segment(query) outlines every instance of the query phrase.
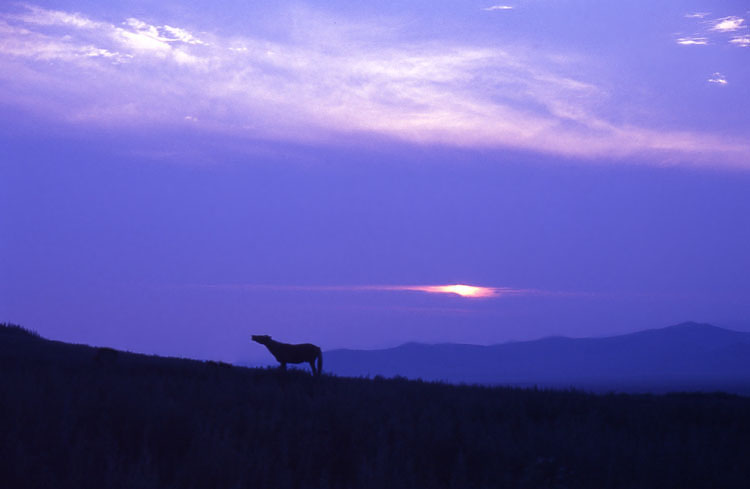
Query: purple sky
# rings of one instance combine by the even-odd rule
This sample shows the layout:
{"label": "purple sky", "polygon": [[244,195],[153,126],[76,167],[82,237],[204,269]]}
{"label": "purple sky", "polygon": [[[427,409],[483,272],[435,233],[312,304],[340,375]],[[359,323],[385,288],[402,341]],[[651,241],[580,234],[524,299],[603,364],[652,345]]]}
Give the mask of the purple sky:
{"label": "purple sky", "polygon": [[[249,342],[249,334],[270,334],[286,342],[316,342],[324,348],[392,346],[406,341],[492,343],[554,335],[601,336],[695,320],[750,331],[750,6],[745,2],[617,2],[531,0],[512,2],[227,2],[210,11],[203,2],[77,2],[3,3],[0,13],[0,319],[20,323],[51,338],[155,353],[236,361],[268,359],[264,350]],[[466,297],[429,287],[453,284],[488,287],[485,297]]]}

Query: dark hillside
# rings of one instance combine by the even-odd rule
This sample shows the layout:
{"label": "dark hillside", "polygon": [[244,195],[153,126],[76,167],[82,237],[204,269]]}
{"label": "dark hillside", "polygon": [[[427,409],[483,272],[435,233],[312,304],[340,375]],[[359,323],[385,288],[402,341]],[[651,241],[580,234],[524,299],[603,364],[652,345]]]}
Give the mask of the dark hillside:
{"label": "dark hillside", "polygon": [[309,374],[233,367],[219,363],[154,357],[50,341],[0,327],[0,482],[7,488],[287,488],[634,488],[746,488],[750,479],[747,442],[750,438],[750,399],[726,394],[625,395],[595,395],[579,392],[447,385],[397,379],[312,378]]}

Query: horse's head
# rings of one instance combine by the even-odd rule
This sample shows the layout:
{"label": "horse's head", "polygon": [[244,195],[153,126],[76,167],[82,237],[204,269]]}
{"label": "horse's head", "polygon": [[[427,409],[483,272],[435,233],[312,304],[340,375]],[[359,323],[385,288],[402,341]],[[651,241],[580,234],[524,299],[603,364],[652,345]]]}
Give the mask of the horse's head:
{"label": "horse's head", "polygon": [[256,342],[261,344],[266,345],[271,341],[271,336],[267,335],[252,335],[252,340]]}

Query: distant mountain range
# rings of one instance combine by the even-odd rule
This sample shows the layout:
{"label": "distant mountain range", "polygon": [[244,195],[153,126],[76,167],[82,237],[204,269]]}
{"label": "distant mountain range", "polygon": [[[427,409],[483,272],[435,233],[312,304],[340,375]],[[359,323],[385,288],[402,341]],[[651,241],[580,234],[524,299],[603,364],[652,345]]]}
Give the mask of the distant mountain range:
{"label": "distant mountain range", "polygon": [[378,350],[333,350],[325,352],[324,370],[343,376],[399,376],[460,383],[509,384],[523,386],[537,385],[543,387],[573,387],[601,391],[726,390],[750,394],[750,333],[734,331],[706,324],[688,322],[673,326],[617,336],[598,338],[551,337],[533,341],[516,342],[487,346],[459,344],[430,344],[408,343],[394,348]]}

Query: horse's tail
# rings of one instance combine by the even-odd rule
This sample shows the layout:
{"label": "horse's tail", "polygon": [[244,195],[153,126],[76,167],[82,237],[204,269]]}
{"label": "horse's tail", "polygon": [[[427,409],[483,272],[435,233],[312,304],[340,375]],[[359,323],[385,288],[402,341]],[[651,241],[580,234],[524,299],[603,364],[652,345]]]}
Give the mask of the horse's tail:
{"label": "horse's tail", "polygon": [[321,375],[323,362],[322,350],[318,349],[316,360],[316,365],[317,375]]}

